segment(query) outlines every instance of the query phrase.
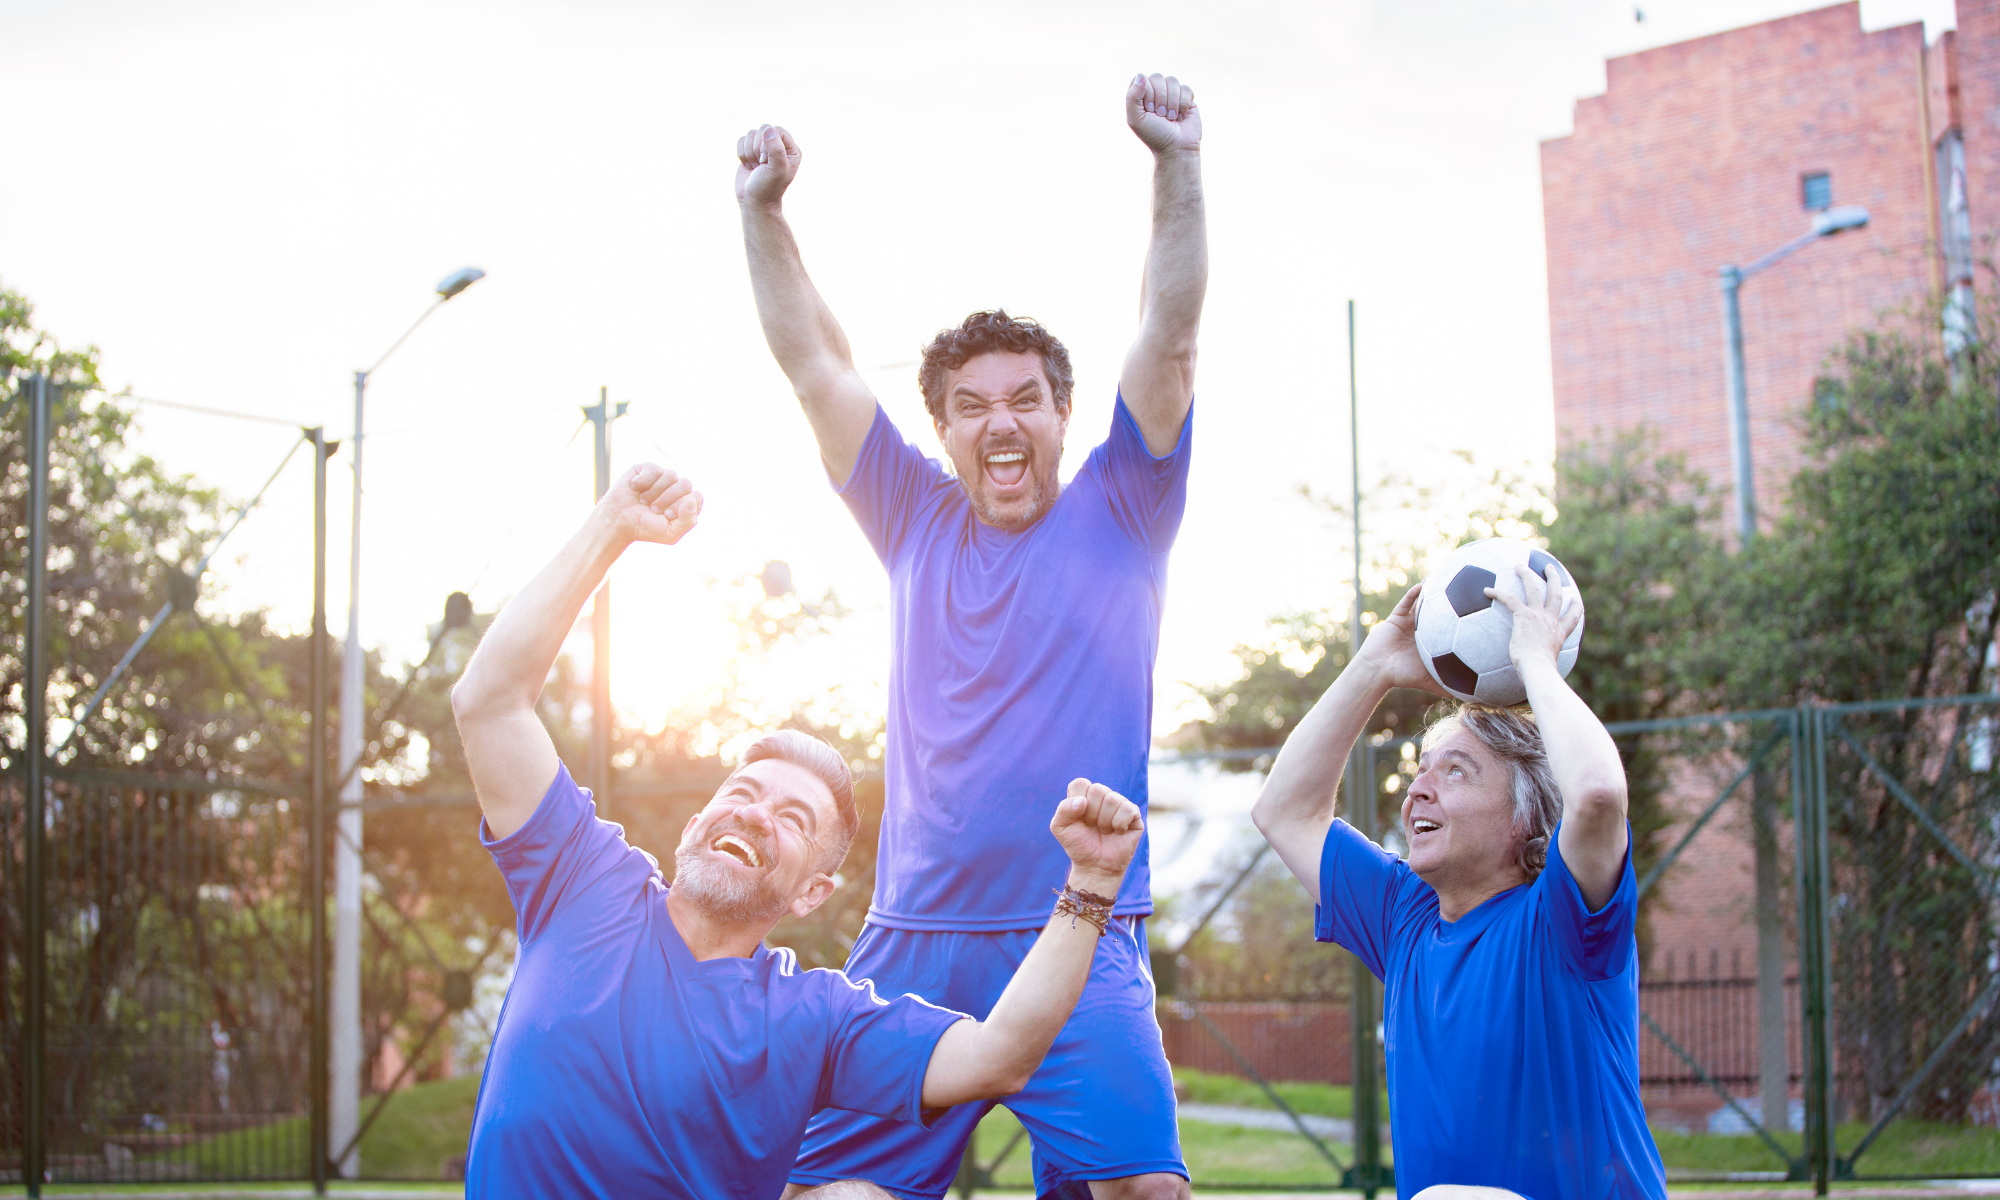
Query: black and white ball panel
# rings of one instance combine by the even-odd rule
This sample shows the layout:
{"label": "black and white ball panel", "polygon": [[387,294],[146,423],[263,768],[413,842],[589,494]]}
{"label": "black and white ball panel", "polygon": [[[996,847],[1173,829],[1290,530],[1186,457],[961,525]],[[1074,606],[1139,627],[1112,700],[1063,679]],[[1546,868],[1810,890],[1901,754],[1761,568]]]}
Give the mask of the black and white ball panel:
{"label": "black and white ball panel", "polygon": [[[1435,681],[1459,698],[1500,706],[1523,703],[1527,695],[1508,653],[1512,630],[1512,613],[1484,593],[1489,588],[1520,600],[1524,588],[1515,567],[1524,565],[1545,579],[1549,566],[1555,566],[1565,594],[1565,608],[1580,597],[1572,576],[1551,554],[1527,542],[1495,537],[1458,548],[1427,577],[1418,608],[1417,647]],[[1581,626],[1567,639],[1557,661],[1565,676],[1574,663],[1582,632]]]}

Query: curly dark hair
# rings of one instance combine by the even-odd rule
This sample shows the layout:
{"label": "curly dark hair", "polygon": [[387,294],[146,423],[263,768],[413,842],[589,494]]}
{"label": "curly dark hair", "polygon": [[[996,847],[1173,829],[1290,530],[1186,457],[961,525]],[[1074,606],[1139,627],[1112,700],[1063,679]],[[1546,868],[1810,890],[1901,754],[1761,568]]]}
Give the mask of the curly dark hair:
{"label": "curly dark hair", "polygon": [[1003,309],[971,313],[957,328],[941,330],[923,351],[918,378],[927,410],[937,424],[944,421],[946,376],[976,356],[993,352],[1023,352],[1040,354],[1050,383],[1057,412],[1068,413],[1073,385],[1073,375],[1069,357],[1063,344],[1035,320],[1011,318]]}

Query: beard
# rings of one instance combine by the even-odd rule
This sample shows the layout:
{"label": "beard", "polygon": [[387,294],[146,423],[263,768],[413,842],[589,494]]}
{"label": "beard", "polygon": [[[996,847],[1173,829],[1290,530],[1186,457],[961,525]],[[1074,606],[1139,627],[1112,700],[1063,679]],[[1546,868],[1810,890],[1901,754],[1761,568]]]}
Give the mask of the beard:
{"label": "beard", "polygon": [[[727,923],[743,924],[776,919],[789,903],[774,886],[766,873],[746,878],[737,868],[708,853],[709,843],[724,830],[711,826],[684,840],[675,853],[676,873],[672,887],[704,914]],[[727,831],[757,846],[760,855],[769,858],[767,847],[754,834],[740,828]]]}
{"label": "beard", "polygon": [[[972,464],[973,472],[970,476],[954,464],[961,487],[978,519],[988,526],[1000,529],[1023,529],[1033,524],[1049,511],[1060,492],[1059,467],[1063,448],[1060,442],[1056,445],[1053,464],[1045,478],[1036,477],[1042,459],[1030,446],[1012,438],[979,447]],[[992,505],[984,490],[988,482],[983,464],[988,455],[1008,451],[1023,451],[1029,455],[1027,466],[1032,492],[1024,506],[1011,512],[1004,512]]]}

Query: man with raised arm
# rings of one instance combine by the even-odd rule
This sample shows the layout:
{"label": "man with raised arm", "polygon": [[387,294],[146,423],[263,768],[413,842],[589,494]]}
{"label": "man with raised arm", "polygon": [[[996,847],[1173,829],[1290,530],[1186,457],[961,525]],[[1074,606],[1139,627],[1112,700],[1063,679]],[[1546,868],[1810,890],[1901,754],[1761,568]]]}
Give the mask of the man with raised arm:
{"label": "man with raised arm", "polygon": [[[844,335],[809,279],[780,205],[802,159],[789,131],[766,125],[739,140],[736,182],[753,290],[765,337],[800,401],[833,486],[856,517],[891,577],[892,597],[886,796],[873,905],[847,965],[882,986],[975,1014],[986,1011],[1035,938],[1054,861],[1033,797],[1079,770],[1146,805],[1154,667],[1169,551],[1184,511],[1198,323],[1208,270],[1199,160],[1201,121],[1190,89],[1172,77],[1135,76],[1124,95],[1127,124],[1154,156],[1151,241],[1145,265],[1139,335],[1125,358],[1110,431],[1065,489],[1058,475],[1072,403],[1068,351],[1043,326],[996,311],[976,313],[929,343],[918,378],[950,472],[902,438],[856,370]],[[1008,1104],[1031,1135],[1038,1189],[1045,1197],[1186,1197],[1170,1074],[1156,1017],[1143,918],[1152,910],[1144,850],[1114,901],[1116,917],[1079,1006],[1040,1073]],[[795,1190],[856,1174],[877,1179],[900,1197],[942,1197],[968,1138],[988,1103],[948,1113],[929,1131],[849,1110],[816,1117],[793,1180]]]}
{"label": "man with raised arm", "polygon": [[1350,752],[1370,716],[1392,686],[1435,690],[1413,641],[1419,588],[1411,589],[1289,737],[1252,812],[1259,829],[1318,904],[1317,937],[1347,947],[1385,982],[1383,1028],[1398,1195],[1435,1200],[1665,1198],[1664,1171],[1639,1098],[1636,911],[1624,771],[1606,728],[1563,680],[1555,656],[1584,615],[1580,600],[1563,611],[1561,567],[1551,564],[1546,582],[1519,568],[1520,586],[1485,589],[1514,615],[1510,657],[1525,684],[1532,713],[1467,704],[1428,727],[1400,815],[1409,858],[1399,861],[1335,817],[1335,794]]}
{"label": "man with raised arm", "polygon": [[[675,543],[696,524],[701,498],[671,472],[643,464],[623,474],[562,551],[503,609],[451,695],[484,819],[480,834],[501,869],[518,914],[519,956],[480,1086],[469,1150],[467,1197],[652,1197],[773,1200],[783,1191],[810,1114],[830,1104],[917,1126],[942,1109],[1017,1092],[1030,1078],[1082,992],[1110,909],[1090,897],[1116,891],[1143,832],[1139,808],[1102,785],[1074,779],[1047,826],[1066,861],[1028,864],[1044,892],[1067,876],[1052,918],[983,1021],[902,994],[886,1000],[865,981],[827,970],[800,971],[792,952],[762,945],[783,914],[805,915],[827,898],[858,821],[846,764],[826,743],[789,729],[764,736],[682,834],[670,887],[651,856],[629,845],[570,778],[534,708],[563,641],[609,567],[632,542]],[[815,1200],[886,1200],[887,1193],[855,1176],[813,1190]],[[1048,795],[1026,803],[1048,813]]]}

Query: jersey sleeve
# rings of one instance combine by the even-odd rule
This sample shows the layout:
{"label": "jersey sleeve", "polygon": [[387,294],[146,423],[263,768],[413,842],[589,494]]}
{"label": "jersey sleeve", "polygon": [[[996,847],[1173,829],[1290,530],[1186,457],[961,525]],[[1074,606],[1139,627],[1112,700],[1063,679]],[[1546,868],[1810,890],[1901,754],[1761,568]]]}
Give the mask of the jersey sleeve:
{"label": "jersey sleeve", "polygon": [[935,504],[942,485],[949,487],[950,477],[937,462],[928,458],[906,441],[878,403],[875,417],[853,470],[845,484],[836,490],[855,518],[885,566],[892,564],[909,530]]}
{"label": "jersey sleeve", "polygon": [[1618,882],[1610,900],[1595,912],[1591,912],[1560,851],[1560,826],[1551,840],[1546,866],[1537,881],[1547,925],[1563,960],[1581,979],[1600,980],[1620,975],[1636,957],[1636,922],[1638,898],[1629,827],[1627,845]]}
{"label": "jersey sleeve", "polygon": [[1176,446],[1164,456],[1154,456],[1121,394],[1116,401],[1110,433],[1105,442],[1092,451],[1085,469],[1099,474],[1119,528],[1146,551],[1160,554],[1171,547],[1185,512],[1187,479],[1191,454],[1192,408],[1183,422]]}
{"label": "jersey sleeve", "polygon": [[523,947],[547,930],[557,916],[594,891],[615,886],[626,875],[634,888],[657,872],[657,861],[625,840],[622,827],[598,818],[590,795],[575,783],[565,766],[559,764],[558,772],[530,820],[506,837],[495,841],[482,818],[479,828],[480,839],[498,865],[517,913],[517,935]]}
{"label": "jersey sleeve", "polygon": [[921,1100],[924,1081],[932,1053],[946,1030],[967,1016],[932,1004],[906,993],[886,1000],[877,995],[870,980],[853,981],[838,971],[824,971],[831,996],[829,1016],[832,1032],[816,1108],[832,1107],[871,1114],[923,1126],[927,1123]]}
{"label": "jersey sleeve", "polygon": [[1386,852],[1343,820],[1335,819],[1329,830],[1320,861],[1320,900],[1315,913],[1316,940],[1337,943],[1358,956],[1379,979],[1385,975],[1397,909],[1413,876],[1400,858]]}

